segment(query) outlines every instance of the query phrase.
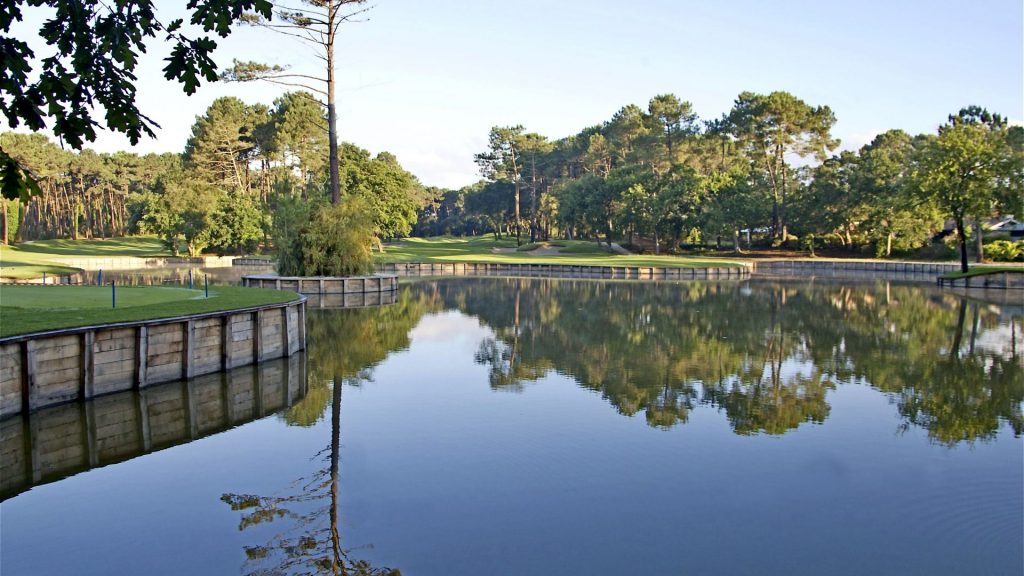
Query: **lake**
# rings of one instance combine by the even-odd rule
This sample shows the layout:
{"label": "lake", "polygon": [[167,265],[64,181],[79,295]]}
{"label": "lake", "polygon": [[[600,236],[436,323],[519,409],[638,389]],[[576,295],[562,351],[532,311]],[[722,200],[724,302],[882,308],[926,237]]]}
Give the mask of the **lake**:
{"label": "lake", "polygon": [[308,351],[292,359],[55,408],[1,422],[0,572],[5,574],[266,574],[321,573],[433,575],[506,574],[1020,574],[1024,561],[1024,305],[966,299],[925,286],[856,282],[771,281],[660,283],[462,278],[404,282],[395,304],[378,308],[308,310]]}

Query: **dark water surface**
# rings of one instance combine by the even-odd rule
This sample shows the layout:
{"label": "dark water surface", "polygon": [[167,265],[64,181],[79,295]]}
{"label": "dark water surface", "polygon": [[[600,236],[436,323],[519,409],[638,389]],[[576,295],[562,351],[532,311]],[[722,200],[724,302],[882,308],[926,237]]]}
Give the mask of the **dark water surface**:
{"label": "dark water surface", "polygon": [[1020,574],[1024,563],[1024,322],[1021,306],[988,304],[914,286],[749,282],[656,284],[507,279],[453,279],[405,284],[395,305],[380,308],[309,310],[308,353],[277,363],[52,409],[0,423],[0,572],[4,574],[232,574],[379,573],[386,567],[410,575],[513,574]]}

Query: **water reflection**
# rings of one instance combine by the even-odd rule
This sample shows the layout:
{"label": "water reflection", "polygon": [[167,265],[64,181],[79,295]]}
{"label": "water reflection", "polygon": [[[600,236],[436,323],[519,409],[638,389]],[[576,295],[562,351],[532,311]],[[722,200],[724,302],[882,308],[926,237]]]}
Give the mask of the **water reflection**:
{"label": "water reflection", "polygon": [[332,385],[331,444],[317,456],[328,463],[326,468],[315,471],[312,476],[298,479],[293,485],[299,489],[293,493],[277,496],[263,496],[247,494],[224,494],[221,498],[233,511],[242,512],[239,527],[241,531],[283,519],[289,525],[265,543],[245,546],[246,562],[241,572],[248,575],[273,574],[319,574],[363,576],[400,576],[400,570],[373,567],[367,560],[354,558],[352,551],[343,548],[339,525],[338,512],[340,448],[340,413],[342,386],[338,381]]}
{"label": "water reflection", "polygon": [[583,387],[596,391],[624,416],[643,415],[651,426],[667,429],[687,422],[691,412],[701,406],[722,411],[736,434],[782,434],[806,424],[823,424],[830,415],[829,394],[842,384],[865,383],[891,396],[905,426],[922,426],[934,442],[952,444],[992,438],[1004,422],[1019,436],[1024,430],[1024,365],[1020,356],[1022,308],[989,305],[915,286],[853,286],[774,283],[720,283],[652,284],[520,279],[452,279],[420,282],[402,290],[397,307],[310,315],[311,370],[358,384],[390,352],[408,347],[408,333],[425,313],[453,309],[477,318],[492,332],[480,342],[473,359],[487,368],[487,384],[494,389],[516,391],[554,371],[570,376]]}
{"label": "water reflection", "polygon": [[114,280],[118,285],[135,286],[153,286],[168,285],[187,286],[191,278],[194,288],[203,287],[204,280],[208,279],[211,285],[240,285],[242,276],[269,273],[273,271],[273,266],[243,266],[209,267],[178,265],[170,266],[116,270],[86,270],[81,272],[81,282],[85,284],[109,283]]}
{"label": "water reflection", "polygon": [[391,305],[381,308],[331,309],[308,309],[307,352],[317,361],[310,363],[310,387],[305,397],[282,413],[282,418],[291,426],[311,427],[318,423],[331,408],[331,443],[314,458],[326,466],[292,483],[292,491],[270,496],[228,493],[220,498],[234,511],[241,512],[238,530],[242,531],[276,521],[284,527],[264,543],[246,546],[245,574],[314,574],[399,575],[400,571],[372,566],[343,547],[338,520],[338,503],[340,452],[340,415],[343,384],[357,386],[372,379],[373,368],[388,357],[389,353],[409,348],[409,333],[426,312],[440,310],[440,298],[435,290],[402,291]]}
{"label": "water reflection", "polygon": [[0,502],[37,485],[57,481],[79,472],[120,462],[212,435],[277,412],[295,403],[306,392],[305,357],[299,354],[286,359],[272,360],[256,366],[245,366],[226,372],[99,397],[88,402],[67,404],[5,419],[0,424]]}

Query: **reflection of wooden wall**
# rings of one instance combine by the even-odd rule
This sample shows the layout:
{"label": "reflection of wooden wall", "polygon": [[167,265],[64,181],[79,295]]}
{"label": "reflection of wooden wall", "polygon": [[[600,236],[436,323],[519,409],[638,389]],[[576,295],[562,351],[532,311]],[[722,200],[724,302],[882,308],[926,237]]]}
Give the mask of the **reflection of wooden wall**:
{"label": "reflection of wooden wall", "polygon": [[82,328],[56,331],[42,335],[15,337],[0,340],[0,417],[62,403],[205,374],[290,355],[305,348],[305,301],[253,310],[209,314],[193,317],[131,323],[105,328]]}
{"label": "reflection of wooden wall", "polygon": [[204,437],[277,412],[299,400],[306,393],[305,359],[301,354],[196,378],[103,396],[86,402],[59,405],[28,414],[0,420],[0,500],[9,498],[34,485],[55,481],[84,470],[123,461],[144,454]]}

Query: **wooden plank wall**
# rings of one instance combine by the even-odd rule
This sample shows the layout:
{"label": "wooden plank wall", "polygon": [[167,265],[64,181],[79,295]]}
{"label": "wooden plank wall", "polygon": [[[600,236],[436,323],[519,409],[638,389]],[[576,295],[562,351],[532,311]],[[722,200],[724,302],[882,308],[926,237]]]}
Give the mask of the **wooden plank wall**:
{"label": "wooden plank wall", "polygon": [[0,418],[45,407],[175,380],[211,374],[249,364],[292,355],[305,348],[305,300],[291,304],[249,311],[100,328],[73,329],[36,336],[8,338],[0,342]]}

